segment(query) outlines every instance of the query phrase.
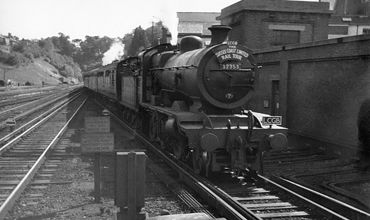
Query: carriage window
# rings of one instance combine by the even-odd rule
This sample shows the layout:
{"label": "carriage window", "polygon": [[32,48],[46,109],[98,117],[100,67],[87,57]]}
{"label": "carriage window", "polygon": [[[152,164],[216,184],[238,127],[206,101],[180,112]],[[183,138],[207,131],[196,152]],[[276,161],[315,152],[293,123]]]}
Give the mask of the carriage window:
{"label": "carriage window", "polygon": [[105,73],[104,82],[105,84],[109,84],[110,80],[110,71],[108,70],[107,69]]}
{"label": "carriage window", "polygon": [[115,71],[113,70],[112,69],[111,80],[112,81],[110,81],[113,86],[115,82],[115,73],[114,75]]}

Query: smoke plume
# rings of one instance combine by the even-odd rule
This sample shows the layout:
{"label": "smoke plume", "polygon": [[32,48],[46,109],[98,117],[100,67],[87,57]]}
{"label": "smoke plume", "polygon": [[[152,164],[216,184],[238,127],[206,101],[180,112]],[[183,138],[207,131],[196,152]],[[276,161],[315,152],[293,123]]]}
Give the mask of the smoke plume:
{"label": "smoke plume", "polygon": [[165,1],[164,7],[161,7],[161,13],[160,18],[162,21],[164,26],[168,28],[170,33],[171,33],[171,43],[172,45],[176,45],[177,44],[178,30],[178,26],[179,20],[177,16],[176,8],[174,4],[176,4],[176,2],[174,1]]}
{"label": "smoke plume", "polygon": [[119,41],[120,40],[115,40],[112,44],[109,50],[103,54],[104,56],[102,59],[103,65],[105,65],[109,64],[115,60],[118,60],[123,56],[124,52],[124,46],[126,46]]}

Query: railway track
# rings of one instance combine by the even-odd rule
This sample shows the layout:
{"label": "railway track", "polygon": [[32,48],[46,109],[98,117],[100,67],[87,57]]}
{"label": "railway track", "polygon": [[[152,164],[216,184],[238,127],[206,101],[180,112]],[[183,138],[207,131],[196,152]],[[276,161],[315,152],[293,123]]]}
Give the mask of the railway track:
{"label": "railway track", "polygon": [[[58,162],[58,151],[55,151],[54,147],[66,130],[67,126],[81,107],[82,105],[75,108],[71,107],[73,101],[81,95],[81,93],[77,93],[50,109],[46,112],[27,123],[10,134],[0,139],[0,166],[0,219],[4,219],[8,212],[13,206],[20,196],[35,177],[42,178],[40,179],[35,178],[34,185],[41,184],[48,182],[44,179],[51,178],[53,167],[57,166]],[[52,160],[48,160],[53,153],[56,157]]]}
{"label": "railway track", "polygon": [[20,127],[20,125],[24,124],[26,120],[29,116],[36,117],[37,112],[46,111],[43,109],[50,108],[54,104],[59,102],[74,93],[79,91],[78,87],[72,90],[64,90],[55,92],[40,99],[32,101],[28,101],[27,103],[13,107],[0,111],[0,137],[4,136],[5,132],[1,131],[7,128],[6,120],[11,116],[17,123],[17,127]]}
{"label": "railway track", "polygon": [[315,191],[325,193],[334,197],[357,208],[368,212],[370,210],[369,197],[369,192],[367,192],[368,186],[370,182],[369,174],[367,175],[360,169],[355,168],[353,165],[346,165],[348,166],[333,167],[330,171],[327,167],[313,172],[312,171],[308,171],[305,173],[287,174],[283,176],[289,180],[303,185],[310,188],[314,189]]}
{"label": "railway track", "polygon": [[[194,193],[190,192],[186,189],[184,184],[179,175],[179,172],[168,166],[168,162],[161,157],[157,155],[157,152],[150,150],[144,150],[149,147],[149,149],[155,148],[159,146],[154,146],[143,136],[137,133],[127,123],[116,116],[111,114],[115,119],[118,122],[126,129],[130,131],[134,135],[128,139],[132,140],[137,139],[141,140],[136,142],[135,150],[141,149],[145,151],[147,158],[147,168],[154,176],[150,177],[149,181],[153,181],[154,178],[162,182],[169,190],[168,196],[172,196],[176,197],[186,206],[188,210],[192,212],[203,213],[211,217],[215,218],[215,216],[219,215],[218,211],[207,205],[204,205],[203,201],[199,201],[199,198],[195,198]],[[126,146],[125,150],[130,150],[130,147]],[[96,103],[100,105],[104,108],[104,106],[98,102]],[[171,155],[164,155],[166,159],[167,157]],[[158,195],[162,197],[166,195]],[[152,145],[151,147],[148,145]]]}
{"label": "railway track", "polygon": [[[344,210],[345,204],[339,203],[327,207],[328,201],[334,200],[330,197],[325,195],[307,194],[309,190],[302,187],[299,191],[297,184],[278,178],[265,179],[261,176],[257,185],[241,185],[238,178],[233,178],[233,181],[225,180],[221,182],[214,179],[208,179],[195,175],[187,165],[174,160],[171,154],[157,150],[158,146],[134,131],[129,134],[124,134],[120,133],[121,136],[127,136],[131,138],[134,143],[132,147],[138,147],[137,142],[142,142],[151,149],[154,148],[153,153],[147,151],[147,155],[151,158],[148,165],[154,173],[164,181],[178,198],[183,198],[184,204],[188,204],[190,208],[193,212],[203,212],[210,216],[215,216],[219,215],[228,219],[312,219],[366,219],[367,216],[360,216],[357,214],[347,217],[345,213],[337,213],[340,209]],[[39,173],[40,178],[35,178],[34,187],[39,186],[47,181],[48,176],[51,175],[53,167],[57,166],[58,162],[58,156],[54,156],[52,161],[46,162],[45,172]],[[166,164],[158,165],[165,169],[159,169],[153,165],[153,160],[152,154],[159,156],[155,163],[158,167],[157,161],[165,161]],[[192,191],[189,193],[180,188],[182,184],[186,184],[186,187],[190,187]],[[36,191],[31,191],[30,198],[40,196]],[[162,172],[169,167],[177,171]],[[326,201],[324,205],[316,201]],[[129,145],[129,139],[124,145]],[[40,136],[43,140],[47,137]],[[199,197],[203,197],[199,202]]]}
{"label": "railway track", "polygon": [[356,219],[360,220],[365,219],[370,219],[370,214],[355,207],[347,204],[335,198],[319,192],[315,190],[295,182],[285,178],[280,178],[276,179],[277,184],[278,184],[284,187],[289,187],[290,190],[299,195],[310,199],[314,203],[318,204],[325,207],[326,209],[331,210],[337,214],[333,215],[335,220],[338,215],[343,217],[337,219]]}
{"label": "railway track", "polygon": [[62,85],[64,86],[56,86],[38,87],[34,86],[34,87],[30,86],[18,87],[4,87],[2,91],[0,86],[0,95],[1,93],[0,102],[0,107],[11,104],[15,101],[20,102],[26,102],[28,101],[30,97],[36,97],[41,96],[54,91],[59,90],[59,91],[76,87],[80,87],[78,86],[66,86]]}
{"label": "railway track", "polygon": [[[285,152],[275,153],[270,157],[266,158],[265,165],[266,175],[271,176],[276,175],[281,176],[290,181],[294,182],[318,192],[329,196],[356,209],[369,213],[370,209],[369,201],[370,195],[367,191],[370,181],[370,170],[363,169],[363,167],[359,166],[350,158],[344,157],[339,154],[326,155],[323,151],[313,151],[309,149],[304,149],[302,150],[294,150]],[[346,212],[351,212],[348,208]]]}
{"label": "railway track", "polygon": [[213,218],[218,214],[217,210],[213,209],[209,206],[205,205],[190,192],[184,187],[182,182],[177,173],[176,172],[176,177],[173,177],[173,173],[166,172],[168,169],[165,169],[166,163],[163,161],[158,160],[154,161],[150,158],[156,157],[153,155],[149,153],[151,152],[146,152],[148,157],[147,162],[147,168],[169,188],[172,193],[186,205],[188,210],[195,213],[203,213]]}
{"label": "railway track", "polygon": [[[210,207],[215,207],[222,215],[228,219],[285,219],[295,218],[300,219],[361,219],[368,216],[355,208],[349,217],[339,211],[347,205],[338,201],[333,205],[328,208],[323,204],[318,202],[321,197],[324,201],[335,200],[323,194],[313,194],[307,192],[304,187],[297,184],[284,182],[284,186],[278,183],[259,175],[260,182],[264,182],[263,186],[258,187],[254,186],[244,186],[234,182],[227,186],[199,176],[193,173],[191,169],[185,164],[175,160],[171,154],[160,151],[158,146],[139,134],[136,135],[157,155],[170,166],[178,172],[183,182],[190,187],[208,203]],[[315,197],[315,202],[310,199],[313,196]],[[228,189],[234,189],[229,191]]]}
{"label": "railway track", "polygon": [[277,166],[283,166],[288,164],[290,165],[295,164],[312,162],[317,161],[327,161],[332,160],[338,158],[338,156],[334,155],[326,155],[323,150],[323,149],[312,150],[309,148],[305,148],[301,149],[290,149],[282,151],[277,152],[273,152],[269,155],[264,157],[264,164],[266,167]]}
{"label": "railway track", "polygon": [[360,210],[350,206],[340,201],[299,184],[280,177],[274,177],[270,179],[259,175],[260,183],[252,187],[244,187],[235,185],[235,180],[220,185],[221,188],[233,199],[242,204],[242,206],[248,209],[258,217],[257,219],[320,219],[368,219],[370,215]]}

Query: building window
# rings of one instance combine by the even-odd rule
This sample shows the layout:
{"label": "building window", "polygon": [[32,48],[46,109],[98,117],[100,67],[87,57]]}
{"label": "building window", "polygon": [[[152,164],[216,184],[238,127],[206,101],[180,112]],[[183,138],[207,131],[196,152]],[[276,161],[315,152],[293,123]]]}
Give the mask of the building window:
{"label": "building window", "polygon": [[300,39],[300,31],[284,30],[272,30],[272,36],[270,45],[275,46],[291,44],[299,43]]}
{"label": "building window", "polygon": [[363,28],[363,34],[370,34],[370,28]]}

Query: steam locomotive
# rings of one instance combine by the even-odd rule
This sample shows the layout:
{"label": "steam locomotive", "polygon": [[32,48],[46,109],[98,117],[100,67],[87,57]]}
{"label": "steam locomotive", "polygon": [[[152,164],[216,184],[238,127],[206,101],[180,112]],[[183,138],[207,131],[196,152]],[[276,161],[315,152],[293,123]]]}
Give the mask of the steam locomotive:
{"label": "steam locomotive", "polygon": [[178,46],[163,44],[143,50],[138,56],[115,62],[84,74],[84,83],[86,87],[108,98],[115,103],[121,115],[130,125],[146,134],[164,150],[170,151],[177,160],[189,160],[193,165],[195,173],[208,175],[211,171],[215,172],[222,171],[229,172],[242,177],[252,176],[261,170],[261,155],[263,151],[271,149],[281,150],[287,147],[286,129],[273,123],[264,126],[263,120],[278,121],[282,119],[257,113],[245,109],[246,103],[252,96],[258,84],[259,79],[257,63],[249,49],[233,41],[226,41],[230,27],[222,25],[215,25],[209,28],[212,33],[211,43],[205,47],[201,38],[194,36],[187,36],[183,38]]}

